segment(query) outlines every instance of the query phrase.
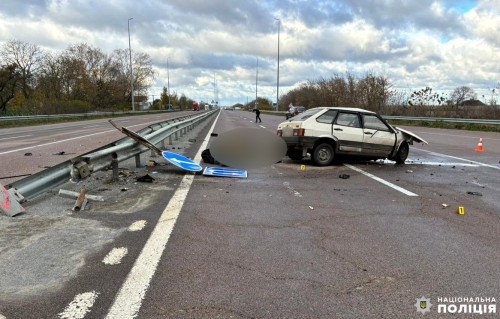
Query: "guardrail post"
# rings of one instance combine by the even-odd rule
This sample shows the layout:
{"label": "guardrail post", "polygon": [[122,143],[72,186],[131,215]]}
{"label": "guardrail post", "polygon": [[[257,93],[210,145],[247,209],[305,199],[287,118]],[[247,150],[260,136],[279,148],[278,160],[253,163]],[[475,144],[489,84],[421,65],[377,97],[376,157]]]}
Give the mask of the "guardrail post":
{"label": "guardrail post", "polygon": [[162,140],[161,143],[161,147],[164,151],[165,147],[165,140]]}
{"label": "guardrail post", "polygon": [[136,154],[138,155],[135,155],[136,168],[140,168],[141,166],[141,161],[140,154]]}
{"label": "guardrail post", "polygon": [[113,182],[117,182],[119,179],[118,162],[118,160],[117,159],[113,159],[111,163],[112,169],[112,180]]}
{"label": "guardrail post", "polygon": [[155,151],[151,150],[150,153],[150,157],[156,157],[157,155]]}
{"label": "guardrail post", "polygon": [[176,130],[175,135],[175,140],[178,140],[178,133]]}
{"label": "guardrail post", "polygon": [[169,145],[172,145],[172,135],[170,135],[169,138]]}

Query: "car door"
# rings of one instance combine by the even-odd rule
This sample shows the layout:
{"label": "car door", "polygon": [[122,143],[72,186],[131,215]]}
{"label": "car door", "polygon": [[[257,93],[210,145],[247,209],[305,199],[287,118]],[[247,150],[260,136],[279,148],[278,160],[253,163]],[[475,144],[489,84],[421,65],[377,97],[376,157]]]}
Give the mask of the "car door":
{"label": "car door", "polygon": [[362,114],[363,122],[363,155],[371,156],[371,155],[379,157],[388,157],[391,153],[395,145],[396,139],[396,135],[380,118],[373,114]]}
{"label": "car door", "polygon": [[333,123],[332,128],[332,134],[338,142],[338,148],[341,153],[352,154],[361,154],[362,152],[363,136],[364,132],[361,126],[361,122],[358,113],[353,112],[339,111],[337,117]]}

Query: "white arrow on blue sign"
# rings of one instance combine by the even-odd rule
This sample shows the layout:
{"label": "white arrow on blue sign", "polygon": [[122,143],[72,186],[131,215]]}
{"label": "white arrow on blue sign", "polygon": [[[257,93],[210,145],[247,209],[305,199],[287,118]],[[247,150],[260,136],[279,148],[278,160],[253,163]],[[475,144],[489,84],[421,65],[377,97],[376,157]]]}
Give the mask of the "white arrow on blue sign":
{"label": "white arrow on blue sign", "polygon": [[203,173],[203,175],[212,176],[227,177],[242,178],[247,178],[247,171],[245,170],[230,169],[226,168],[210,167],[206,167]]}
{"label": "white arrow on blue sign", "polygon": [[162,154],[165,159],[176,166],[189,171],[197,172],[202,171],[202,167],[201,166],[190,159],[181,155],[175,153],[164,151],[163,150]]}

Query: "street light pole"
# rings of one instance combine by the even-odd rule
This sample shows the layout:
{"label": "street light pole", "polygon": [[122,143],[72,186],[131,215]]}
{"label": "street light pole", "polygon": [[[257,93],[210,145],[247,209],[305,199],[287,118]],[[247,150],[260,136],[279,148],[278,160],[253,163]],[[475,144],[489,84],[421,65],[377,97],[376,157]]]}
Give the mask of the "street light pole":
{"label": "street light pole", "polygon": [[256,76],[256,95],[255,104],[255,108],[257,108],[258,102],[257,103],[258,93],[258,58],[257,56],[257,61]]}
{"label": "street light pole", "polygon": [[128,21],[128,29],[129,45],[130,63],[131,82],[131,94],[132,106],[132,110],[135,111],[134,98],[133,79],[133,74],[132,61],[131,50],[130,33],[129,22],[134,18],[129,18]]}
{"label": "street light pole", "polygon": [[167,86],[169,106],[170,109],[171,107],[170,95],[169,82],[169,68],[168,63],[169,57],[167,57]]}
{"label": "street light pole", "polygon": [[278,111],[279,107],[278,103],[279,99],[279,56],[280,38],[280,28],[281,20],[276,18],[274,19],[278,21],[278,50],[277,69],[277,96],[276,107],[276,111]]}

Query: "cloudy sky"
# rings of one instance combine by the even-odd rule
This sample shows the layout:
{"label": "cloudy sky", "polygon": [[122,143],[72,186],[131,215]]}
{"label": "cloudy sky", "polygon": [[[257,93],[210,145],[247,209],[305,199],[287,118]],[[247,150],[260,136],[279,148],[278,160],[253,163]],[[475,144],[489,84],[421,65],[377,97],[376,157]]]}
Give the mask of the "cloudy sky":
{"label": "cloudy sky", "polygon": [[197,100],[212,100],[214,96],[213,80],[215,75],[221,106],[255,99],[256,64],[259,60],[258,95],[276,101],[278,42],[278,22],[275,18],[280,19],[280,95],[304,81],[349,72],[361,75],[371,71],[388,76],[396,88],[402,90],[415,90],[430,86],[436,91],[446,92],[460,86],[470,86],[481,95],[497,85],[500,80],[500,0],[453,1],[446,0],[198,0],[2,0],[0,7],[0,45],[11,38],[36,44],[45,49],[60,51],[71,45],[84,42],[108,52],[118,48],[128,48],[127,22],[130,17],[131,49],[150,53],[159,76],[149,94],[158,96],[162,86],[167,84],[167,61],[168,57],[170,88]]}

